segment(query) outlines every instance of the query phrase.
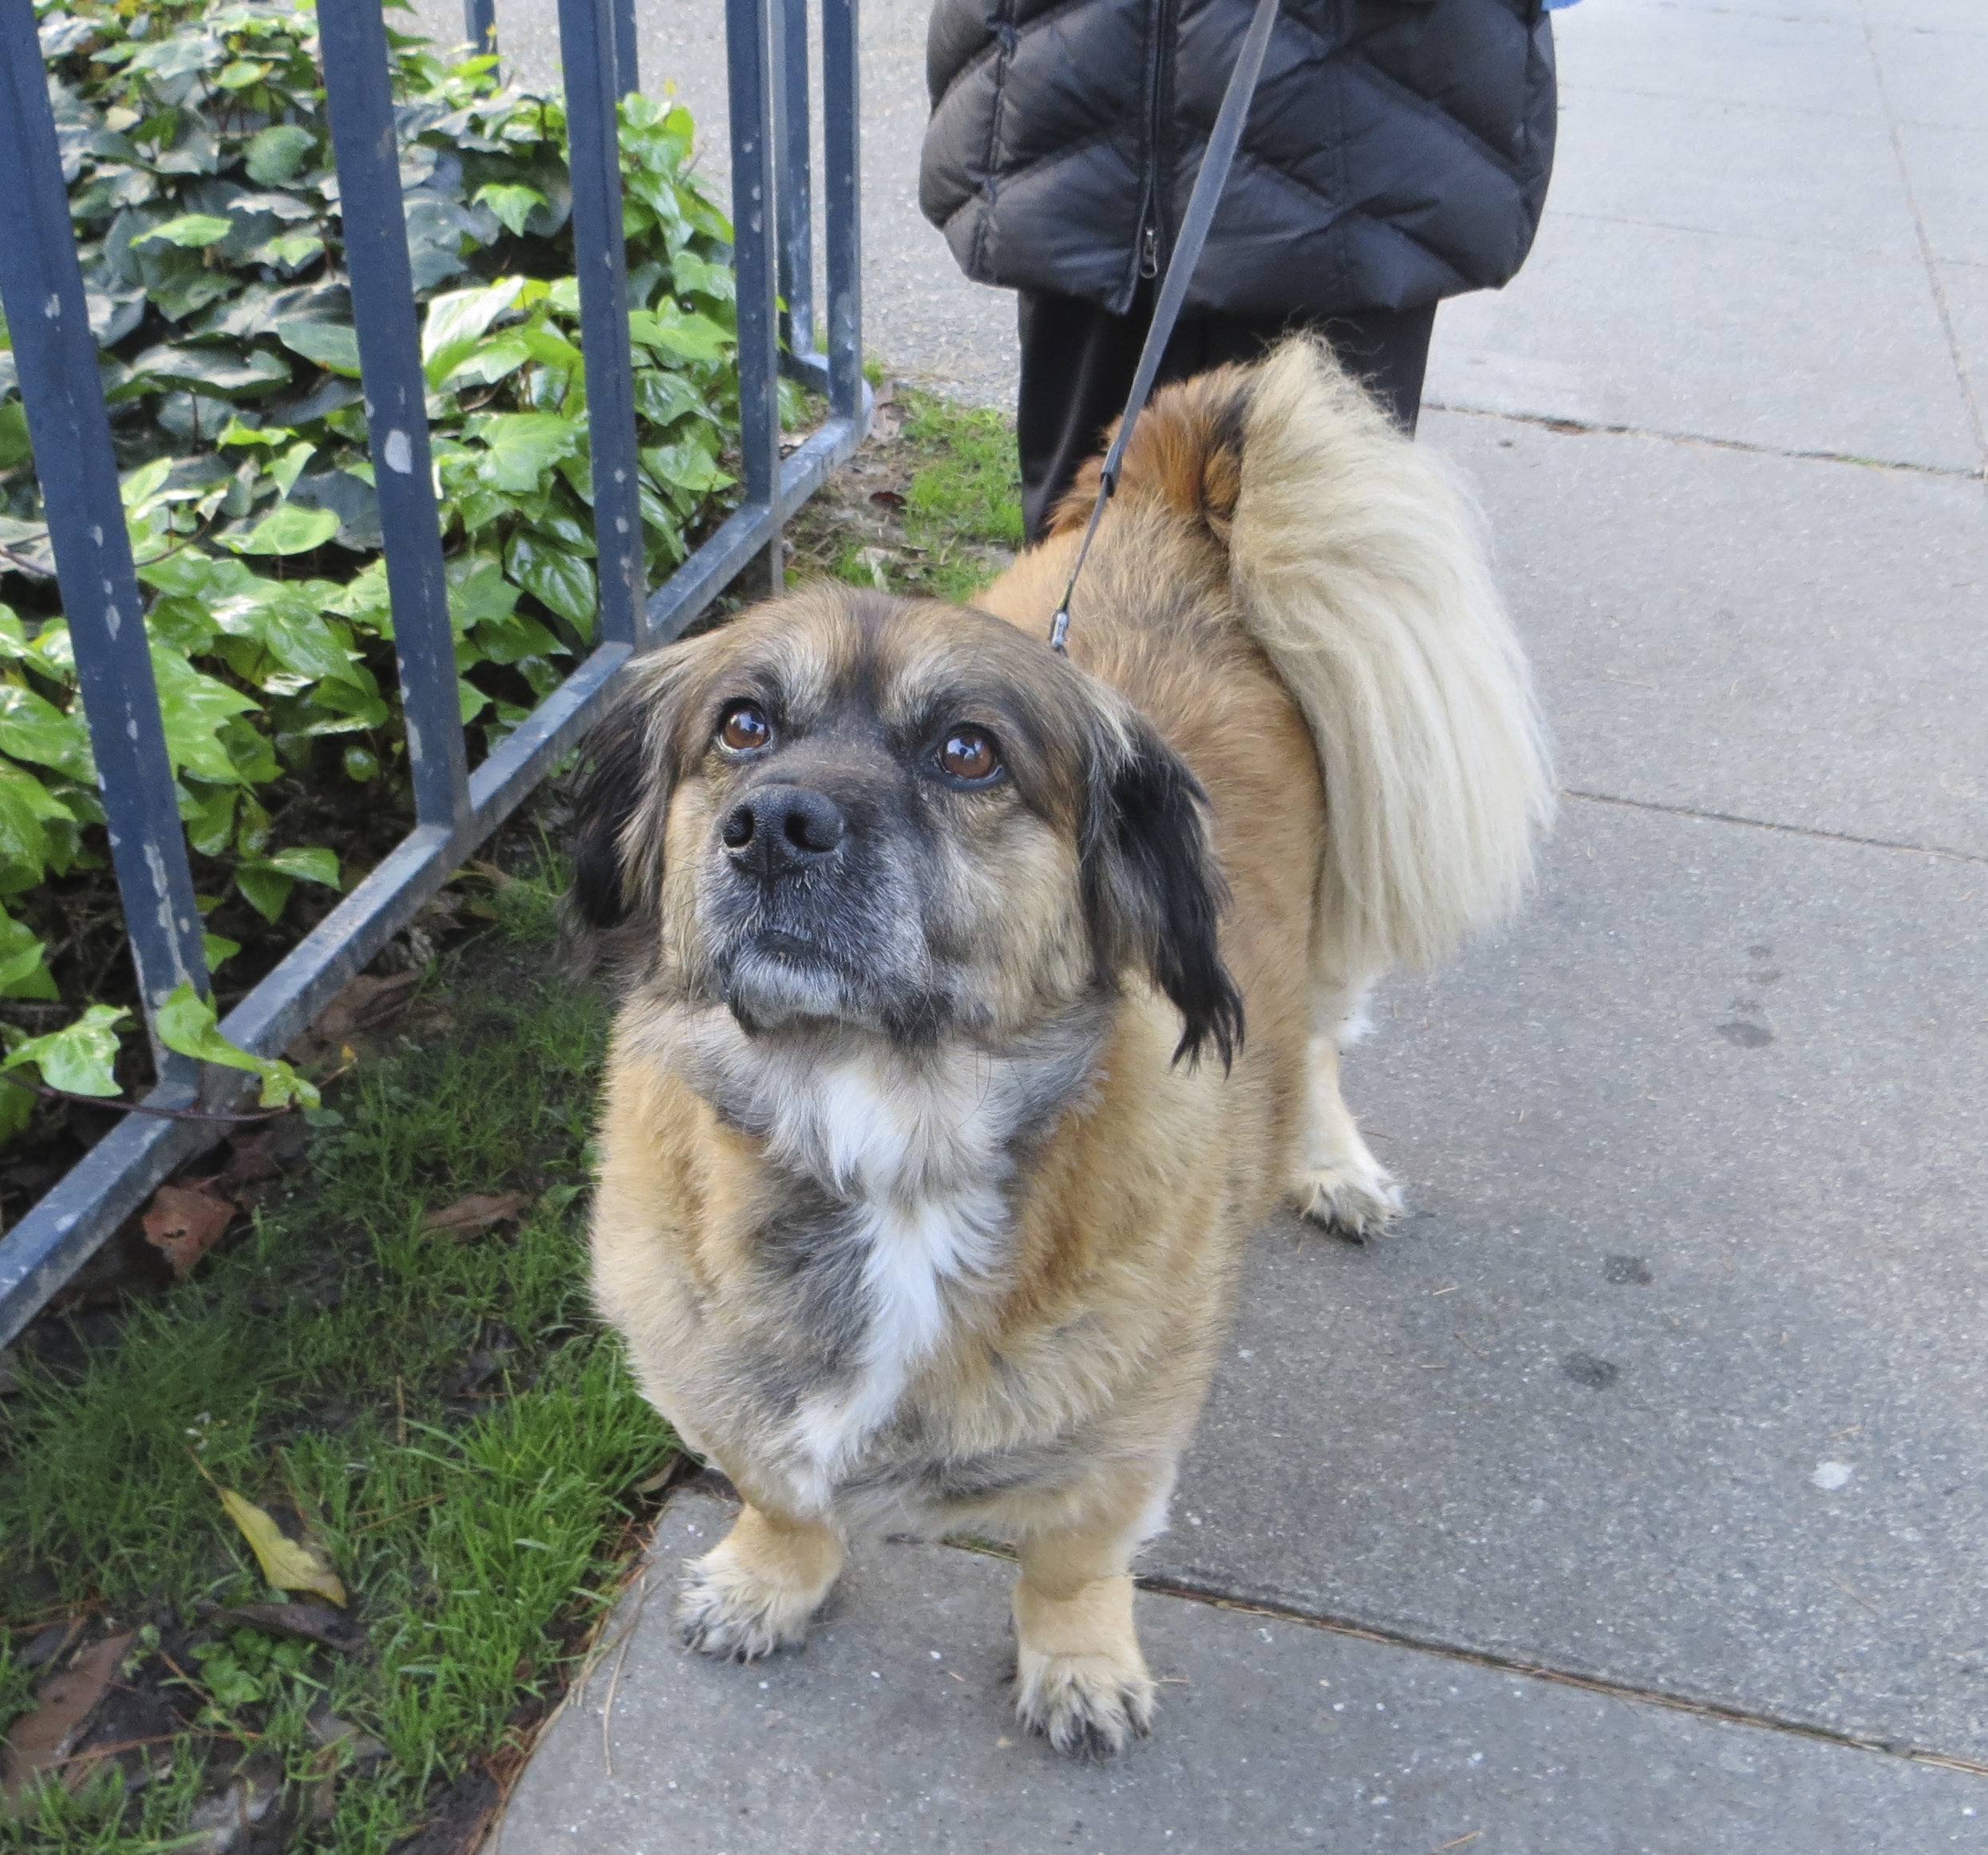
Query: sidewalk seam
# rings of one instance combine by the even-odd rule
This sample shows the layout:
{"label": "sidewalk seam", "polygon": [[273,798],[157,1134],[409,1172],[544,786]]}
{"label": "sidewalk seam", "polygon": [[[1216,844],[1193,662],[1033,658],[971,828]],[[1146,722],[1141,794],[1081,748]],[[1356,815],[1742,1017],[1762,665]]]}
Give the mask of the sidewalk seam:
{"label": "sidewalk seam", "polygon": [[1534,426],[1563,435],[1628,436],[1657,442],[1702,446],[1750,455],[1804,461],[1828,461],[1884,472],[1895,472],[1974,483],[1984,481],[1985,469],[1931,465],[1824,449],[1792,449],[1694,433],[1665,431],[1619,423],[1593,421],[1549,414],[1498,410],[1429,399],[1423,401],[1422,411],[1503,421]]}
{"label": "sidewalk seam", "polygon": [[1792,834],[1822,840],[1974,864],[1988,864],[1988,855],[1940,847],[1887,840],[1737,815],[1696,807],[1615,796],[1579,789],[1562,788],[1562,797],[1596,803]]}
{"label": "sidewalk seam", "polygon": [[[1988,1776],[1988,1762],[1897,1741],[1863,1737],[1827,1726],[1571,1671],[1342,1617],[1320,1614],[1259,1599],[1239,1597],[1215,1587],[1167,1576],[1134,1572],[1137,1590],[1246,1614],[1267,1616],[1321,1632],[1417,1651],[1626,1701],[1638,1702],[1736,1724],[1794,1734],[1863,1751]],[[940,1539],[941,1546],[1015,1562],[1018,1556],[1006,1544],[969,1534],[954,1534]]]}
{"label": "sidewalk seam", "polygon": [[1859,0],[1859,18],[1891,140],[1936,310],[1944,332],[1977,449],[1988,469],[1988,429],[1984,428],[1982,413],[1919,204],[1897,118],[1891,101],[1883,65],[1876,46],[1866,0]]}
{"label": "sidewalk seam", "polygon": [[1279,1620],[1390,1647],[1398,1647],[1626,1701],[1639,1702],[1736,1724],[1782,1732],[1863,1751],[1988,1777],[1988,1762],[1900,1742],[1864,1737],[1822,1725],[1597,1676],[1581,1675],[1542,1663],[1282,1605],[1228,1596],[1217,1589],[1161,1576],[1139,1575],[1135,1584],[1143,1591]]}

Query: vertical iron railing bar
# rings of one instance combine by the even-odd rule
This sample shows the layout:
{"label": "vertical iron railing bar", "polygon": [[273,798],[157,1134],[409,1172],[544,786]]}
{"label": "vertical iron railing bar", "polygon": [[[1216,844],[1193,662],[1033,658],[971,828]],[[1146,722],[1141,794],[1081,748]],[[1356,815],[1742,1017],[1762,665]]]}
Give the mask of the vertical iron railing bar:
{"label": "vertical iron railing bar", "polygon": [[773,299],[777,276],[769,0],[726,0],[726,28],[733,164],[733,223],[742,480],[746,504],[764,504],[775,510],[774,526],[767,544],[769,583],[777,591],[783,583],[783,544],[778,529],[779,442],[778,346]]}
{"label": "vertical iron railing bar", "polygon": [[561,53],[565,77],[575,256],[579,278],[599,586],[599,635],[603,641],[637,642],[647,591],[639,492],[618,132],[614,0],[558,0]]}
{"label": "vertical iron railing bar", "polygon": [[400,674],[408,757],[420,822],[456,830],[468,816],[467,764],[426,414],[426,391],[406,231],[386,38],[380,0],[319,0],[321,53],[340,192],[340,210]]}
{"label": "vertical iron railing bar", "polygon": [[[495,0],[465,0],[464,14],[467,42],[476,55],[494,54],[497,49]],[[494,80],[498,75],[498,67],[493,66],[491,74]]]}
{"label": "vertical iron railing bar", "polygon": [[861,340],[860,147],[860,65],[858,54],[858,0],[823,0],[822,27],[824,230],[827,248],[828,366],[831,409],[835,417],[855,421],[867,430],[867,385],[863,377]]}
{"label": "vertical iron railing bar", "polygon": [[617,98],[640,92],[639,66],[635,0],[612,0],[611,42],[613,49],[614,95]]}
{"label": "vertical iron railing bar", "polygon": [[777,196],[779,291],[785,305],[780,321],[785,350],[798,362],[812,355],[815,348],[811,188],[809,183],[810,129],[808,0],[770,0],[770,34]]}
{"label": "vertical iron railing bar", "polygon": [[[207,991],[201,930],[117,469],[34,11],[28,0],[6,0],[0,10],[0,160],[9,179],[0,192],[0,285],[102,799],[111,849],[148,1031],[159,1005],[183,982]],[[154,1062],[161,1081],[189,1095],[198,1079],[197,1066],[164,1050],[153,1036]]]}

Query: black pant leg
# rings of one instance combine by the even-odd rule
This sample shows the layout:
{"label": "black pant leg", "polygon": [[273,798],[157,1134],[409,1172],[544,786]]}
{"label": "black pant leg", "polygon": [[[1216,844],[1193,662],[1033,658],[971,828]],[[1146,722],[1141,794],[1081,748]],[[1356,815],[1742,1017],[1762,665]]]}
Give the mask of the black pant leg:
{"label": "black pant leg", "polygon": [[1311,325],[1325,336],[1346,369],[1363,379],[1369,391],[1403,431],[1413,437],[1417,428],[1436,306],[1433,303],[1404,310],[1368,310],[1332,315]]}
{"label": "black pant leg", "polygon": [[1026,536],[1031,544],[1042,538],[1053,510],[1084,461],[1101,451],[1103,431],[1120,414],[1131,386],[1150,312],[1150,299],[1135,303],[1132,314],[1117,316],[1088,303],[1055,295],[1021,292],[1017,301],[1021,373],[1016,419]]}
{"label": "black pant leg", "polygon": [[[1053,511],[1084,461],[1102,449],[1104,431],[1123,411],[1151,318],[1152,291],[1143,284],[1128,314],[1118,316],[1074,299],[1024,291],[1018,300],[1022,367],[1017,422],[1026,536],[1031,544],[1042,538]],[[1306,326],[1324,336],[1348,370],[1359,376],[1401,429],[1413,436],[1416,427],[1436,305],[1402,310],[1361,310],[1318,318],[1220,315],[1182,320],[1170,338],[1157,376],[1160,383],[1188,377],[1228,362],[1253,362],[1286,334]]]}

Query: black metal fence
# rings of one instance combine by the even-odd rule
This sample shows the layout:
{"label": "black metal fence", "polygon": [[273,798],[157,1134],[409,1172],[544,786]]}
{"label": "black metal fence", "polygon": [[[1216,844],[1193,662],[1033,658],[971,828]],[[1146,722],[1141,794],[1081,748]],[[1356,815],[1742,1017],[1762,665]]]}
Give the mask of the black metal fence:
{"label": "black metal fence", "polygon": [[[744,502],[658,589],[645,584],[615,105],[636,84],[633,0],[559,0],[600,581],[599,641],[587,659],[472,771],[467,765],[425,408],[425,395],[380,0],[318,0],[321,45],[417,820],[406,837],[221,1022],[226,1036],[258,1055],[278,1056],[571,750],[633,655],[678,635],[756,556],[766,554],[777,584],[782,521],[861,441],[870,403],[860,366],[857,0],[820,0],[827,354],[815,351],[807,0],[726,0]],[[208,990],[185,837],[178,813],[31,0],[0,0],[0,278],[138,981],[148,1018],[182,982]],[[152,1189],[216,1134],[214,1123],[132,1115],[100,1143],[0,1240],[0,1345],[10,1339]],[[160,1081],[148,1105],[224,1111],[242,1100],[255,1078],[168,1053],[153,1039]],[[777,384],[782,367],[828,396],[829,418],[783,460]],[[494,0],[466,0],[469,38],[495,49]]]}

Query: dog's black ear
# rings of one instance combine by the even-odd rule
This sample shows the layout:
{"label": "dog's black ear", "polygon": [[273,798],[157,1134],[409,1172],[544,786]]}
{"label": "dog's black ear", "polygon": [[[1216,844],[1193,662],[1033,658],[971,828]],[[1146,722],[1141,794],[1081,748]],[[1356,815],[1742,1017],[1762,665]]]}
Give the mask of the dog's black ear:
{"label": "dog's black ear", "polygon": [[570,851],[573,876],[569,904],[583,929],[604,933],[624,925],[631,912],[626,882],[621,838],[645,794],[646,705],[624,695],[586,738],[575,797]]}
{"label": "dog's black ear", "polygon": [[1142,719],[1130,723],[1128,749],[1117,742],[1094,759],[1083,865],[1086,905],[1101,963],[1113,966],[1137,959],[1183,1016],[1183,1032],[1173,1059],[1195,1062],[1210,1043],[1227,1070],[1243,1041],[1243,999],[1221,959],[1217,928],[1229,897],[1209,844],[1204,817],[1205,794],[1185,763]]}

